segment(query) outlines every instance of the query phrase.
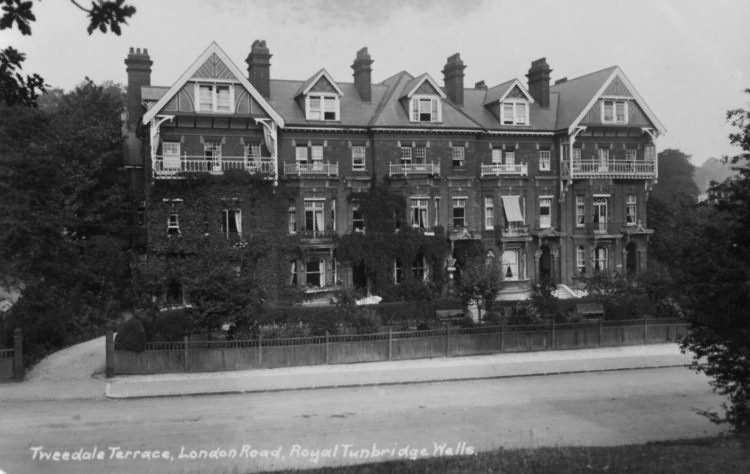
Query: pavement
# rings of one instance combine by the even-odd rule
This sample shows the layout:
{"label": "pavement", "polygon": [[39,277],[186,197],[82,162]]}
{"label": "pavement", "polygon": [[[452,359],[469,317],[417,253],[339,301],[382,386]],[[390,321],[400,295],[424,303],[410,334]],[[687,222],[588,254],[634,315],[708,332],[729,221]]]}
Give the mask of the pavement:
{"label": "pavement", "polygon": [[496,354],[492,355],[298,367],[202,373],[179,373],[133,376],[120,376],[108,379],[103,376],[104,360],[104,339],[99,338],[56,352],[35,366],[21,383],[0,383],[0,401],[118,399],[240,393],[421,383],[527,376],[683,366],[690,365],[692,356],[680,353],[678,345],[674,343],[574,350]]}
{"label": "pavement", "polygon": [[497,354],[484,356],[443,358],[349,364],[203,373],[182,373],[135,376],[119,376],[107,380],[104,392],[106,397],[116,399],[258,392],[421,383],[574,373],[683,366],[690,365],[691,355],[681,353],[676,343],[575,350]]}

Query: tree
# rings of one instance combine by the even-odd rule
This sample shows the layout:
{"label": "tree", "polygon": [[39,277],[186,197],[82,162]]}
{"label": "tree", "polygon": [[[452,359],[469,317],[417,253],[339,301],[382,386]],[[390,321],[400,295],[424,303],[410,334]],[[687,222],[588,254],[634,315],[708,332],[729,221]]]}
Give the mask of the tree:
{"label": "tree", "polygon": [[736,432],[750,433],[750,319],[746,316],[750,303],[750,224],[750,111],[742,109],[728,111],[727,118],[737,131],[729,135],[730,143],[740,146],[744,153],[731,159],[739,171],[739,177],[711,187],[709,201],[698,206],[691,226],[685,228],[684,238],[687,242],[680,259],[682,269],[676,279],[685,297],[690,330],[682,345],[683,350],[693,352],[692,368],[711,377],[711,384],[716,392],[727,397],[723,413],[706,413],[714,422],[730,424]]}
{"label": "tree", "polygon": [[659,182],[655,185],[647,203],[647,213],[650,227],[655,231],[649,242],[650,246],[649,253],[650,258],[671,269],[680,250],[679,246],[682,241],[681,234],[686,220],[692,213],[692,208],[698,197],[699,191],[693,179],[695,168],[690,162],[690,156],[676,149],[668,149],[659,153],[658,157],[659,175]]}
{"label": "tree", "polygon": [[[10,46],[0,50],[0,104],[12,105],[17,104],[28,106],[35,106],[40,93],[44,93],[47,86],[41,76],[34,74],[24,76],[21,72],[23,63],[26,58],[25,54]],[[124,0],[101,0],[91,1],[91,8],[85,8],[75,0],[69,0],[72,4],[86,13],[89,19],[88,33],[92,34],[96,29],[104,33],[110,30],[119,36],[121,32],[120,25],[127,24],[127,19],[133,16],[136,11],[134,7],[126,4]],[[37,20],[33,12],[34,3],[30,0],[0,0],[3,14],[0,18],[0,30],[10,29],[16,26],[22,35],[32,35],[31,23]]]}
{"label": "tree", "polygon": [[0,106],[0,213],[4,218],[0,231],[0,278],[4,284],[23,288],[22,296],[10,312],[11,327],[23,327],[29,353],[38,355],[76,340],[96,334],[113,320],[121,306],[128,305],[132,295],[127,288],[130,276],[127,232],[132,201],[127,196],[127,178],[120,168],[121,138],[119,119],[124,102],[118,87],[98,86],[87,80],[70,93],[50,95],[44,106],[37,109],[20,106]]}
{"label": "tree", "polygon": [[456,293],[465,306],[473,301],[477,304],[480,320],[482,315],[481,311],[490,312],[497,297],[502,287],[502,264],[496,259],[485,259],[480,257],[472,260],[465,265],[461,273],[461,278],[457,280],[454,288]]}

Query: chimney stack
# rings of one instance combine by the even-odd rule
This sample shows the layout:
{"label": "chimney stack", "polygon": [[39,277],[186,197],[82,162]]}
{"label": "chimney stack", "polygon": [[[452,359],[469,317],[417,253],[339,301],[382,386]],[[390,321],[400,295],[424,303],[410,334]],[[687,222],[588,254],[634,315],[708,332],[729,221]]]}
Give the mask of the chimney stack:
{"label": "chimney stack", "polygon": [[549,107],[550,71],[552,71],[546,61],[546,58],[540,58],[532,62],[528,74],[526,75],[528,79],[528,89],[530,94],[539,105],[544,108]]}
{"label": "chimney stack", "polygon": [[143,111],[141,103],[141,86],[150,86],[151,67],[153,63],[149,57],[147,49],[136,48],[131,47],[128,55],[125,60],[127,75],[127,122],[128,130],[135,131],[140,120]]}
{"label": "chimney stack", "polygon": [[443,70],[445,89],[448,96],[456,105],[463,106],[464,100],[464,70],[466,67],[460,57],[460,53],[456,53],[448,57],[447,62]]}
{"label": "chimney stack", "polygon": [[271,55],[265,40],[256,40],[252,45],[251,51],[246,60],[248,67],[248,77],[249,81],[265,99],[270,97],[270,61]]}
{"label": "chimney stack", "polygon": [[363,101],[367,102],[371,102],[371,65],[373,61],[369,55],[367,47],[363,47],[356,53],[356,57],[351,67],[354,71],[353,74],[355,87]]}
{"label": "chimney stack", "polygon": [[488,87],[483,79],[480,81],[476,82],[474,88],[480,90],[488,90]]}

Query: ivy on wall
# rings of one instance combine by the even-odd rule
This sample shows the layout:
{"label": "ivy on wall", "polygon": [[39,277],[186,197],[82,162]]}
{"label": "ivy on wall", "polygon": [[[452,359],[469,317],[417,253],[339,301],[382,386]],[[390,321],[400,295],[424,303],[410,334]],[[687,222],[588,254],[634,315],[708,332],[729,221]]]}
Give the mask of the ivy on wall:
{"label": "ivy on wall", "polygon": [[[426,235],[418,229],[413,229],[407,225],[406,202],[404,197],[390,191],[388,183],[373,187],[368,193],[353,193],[349,199],[358,201],[364,220],[366,232],[349,234],[340,238],[337,251],[340,258],[355,265],[363,265],[373,292],[387,300],[394,299],[421,299],[441,290],[447,280],[443,267],[449,248],[442,229],[436,229],[435,235]],[[413,265],[422,256],[431,270],[431,282],[418,281],[413,274]],[[403,279],[399,286],[394,283],[394,263],[397,259],[401,264]]]}
{"label": "ivy on wall", "polygon": [[[178,180],[156,182],[151,189],[146,216],[151,252],[139,267],[137,283],[143,306],[155,311],[166,303],[181,303],[174,298],[190,301],[194,327],[211,332],[225,323],[234,323],[240,326],[251,326],[273,302],[282,301],[290,304],[301,300],[304,294],[289,283],[289,259],[299,254],[299,241],[287,232],[287,207],[295,192],[274,187],[271,182],[240,172],[228,172],[223,175],[197,174]],[[230,234],[222,220],[228,218],[221,212],[228,209],[241,210],[240,232]],[[167,224],[170,214],[178,215],[179,232],[167,233]]]}

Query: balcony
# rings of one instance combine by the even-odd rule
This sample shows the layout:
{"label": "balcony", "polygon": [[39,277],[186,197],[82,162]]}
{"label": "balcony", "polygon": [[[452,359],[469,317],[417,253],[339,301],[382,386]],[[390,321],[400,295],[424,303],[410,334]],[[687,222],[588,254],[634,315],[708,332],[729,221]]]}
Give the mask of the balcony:
{"label": "balcony", "polygon": [[501,229],[501,238],[514,238],[525,237],[529,235],[529,226],[524,224],[514,224],[507,224],[505,227]]}
{"label": "balcony", "polygon": [[339,173],[339,164],[331,163],[315,162],[317,163],[284,163],[284,176],[311,177],[338,177]]}
{"label": "balcony", "polygon": [[208,158],[204,156],[193,156],[187,155],[179,156],[165,156],[161,155],[154,157],[152,164],[154,176],[158,179],[172,179],[179,178],[179,173],[195,173],[206,172],[214,174],[221,174],[225,171],[232,170],[243,170],[253,174],[264,174],[272,176],[276,173],[274,162],[271,157],[251,157],[225,156]]}
{"label": "balcony", "polygon": [[605,161],[597,160],[574,160],[571,165],[568,161],[563,162],[562,171],[564,177],[575,178],[607,178],[630,179],[652,179],[656,178],[657,170],[655,161],[631,160],[609,160]]}
{"label": "balcony", "polygon": [[399,164],[389,164],[389,176],[427,175],[440,176],[440,167],[439,163],[424,163],[420,164],[412,163],[403,163]]}
{"label": "balcony", "polygon": [[527,164],[490,164],[490,165],[481,165],[481,176],[484,177],[509,175],[528,176],[528,168]]}
{"label": "balcony", "polygon": [[329,228],[325,230],[301,230],[296,234],[305,240],[325,240],[332,239],[336,233],[336,232]]}

